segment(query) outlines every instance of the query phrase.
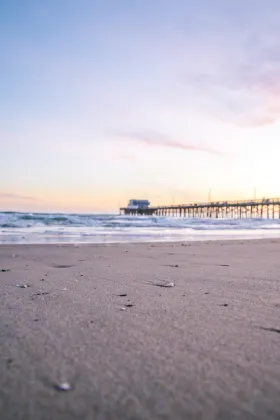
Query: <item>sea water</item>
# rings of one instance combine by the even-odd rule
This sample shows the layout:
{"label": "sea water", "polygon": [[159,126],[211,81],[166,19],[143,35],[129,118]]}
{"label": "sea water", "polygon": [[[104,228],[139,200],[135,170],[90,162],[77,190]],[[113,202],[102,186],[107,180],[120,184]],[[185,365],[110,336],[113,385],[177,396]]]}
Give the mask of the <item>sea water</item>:
{"label": "sea water", "polygon": [[127,216],[115,214],[76,214],[0,212],[0,244],[23,243],[35,244],[44,243],[107,243],[130,242],[178,241],[201,240],[230,239],[247,239],[280,237],[280,219],[208,219],[150,216]]}

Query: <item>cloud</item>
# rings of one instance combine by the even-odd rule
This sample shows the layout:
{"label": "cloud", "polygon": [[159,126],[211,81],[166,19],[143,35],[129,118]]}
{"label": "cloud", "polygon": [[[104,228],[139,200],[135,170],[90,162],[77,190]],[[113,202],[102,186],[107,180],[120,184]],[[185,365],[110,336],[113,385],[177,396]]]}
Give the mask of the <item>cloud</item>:
{"label": "cloud", "polygon": [[[223,80],[221,75],[219,82],[216,78],[202,78],[199,82],[199,87],[196,93],[196,97],[192,105],[193,109],[198,109],[200,113],[205,114],[216,120],[242,127],[257,127],[271,125],[280,120],[280,79],[273,82],[272,77],[267,84],[266,79],[262,74],[258,80],[245,80],[245,74],[236,75],[236,80]],[[280,66],[279,68],[279,76],[280,74]]]}
{"label": "cloud", "polygon": [[208,153],[214,155],[220,155],[220,152],[214,149],[185,143],[180,141],[171,139],[170,137],[163,134],[159,132],[152,130],[136,131],[132,131],[112,130],[109,134],[115,137],[122,138],[126,138],[155,147],[165,147],[187,151],[196,152],[203,152]]}
{"label": "cloud", "polygon": [[36,198],[27,196],[23,196],[11,193],[1,193],[0,191],[0,199],[18,200],[29,201],[36,201]]}
{"label": "cloud", "polygon": [[217,25],[213,26],[212,30],[202,31],[200,36],[195,36],[192,40],[193,48],[186,44],[186,53],[192,58],[178,68],[182,69],[178,78],[188,107],[199,114],[234,125],[252,127],[271,125],[280,120],[280,1],[269,0],[270,7],[265,7],[261,0],[254,1],[254,12],[245,9],[242,1],[237,0],[233,2],[221,2],[216,14]]}

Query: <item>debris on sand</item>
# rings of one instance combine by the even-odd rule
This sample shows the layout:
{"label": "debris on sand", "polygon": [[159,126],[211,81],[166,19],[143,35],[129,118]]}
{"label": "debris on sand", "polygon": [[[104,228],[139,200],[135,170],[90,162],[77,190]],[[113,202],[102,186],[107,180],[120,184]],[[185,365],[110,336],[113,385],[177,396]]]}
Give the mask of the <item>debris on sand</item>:
{"label": "debris on sand", "polygon": [[57,264],[52,267],[61,269],[65,268],[70,268],[75,266],[73,265],[61,264]]}
{"label": "debris on sand", "polygon": [[67,382],[61,382],[63,383],[55,384],[54,388],[58,391],[67,392],[71,390],[72,388],[71,384]]}
{"label": "debris on sand", "polygon": [[17,284],[16,287],[24,289],[25,288],[27,288],[31,286],[28,284]]}
{"label": "debris on sand", "polygon": [[227,307],[228,307],[228,304],[223,304],[220,306]]}
{"label": "debris on sand", "polygon": [[165,283],[156,283],[155,285],[159,287],[168,288],[174,287],[176,285],[172,282],[167,283],[163,284]]}
{"label": "debris on sand", "polygon": [[267,331],[274,332],[280,334],[280,328],[270,328],[260,327],[260,329]]}
{"label": "debris on sand", "polygon": [[170,264],[165,266],[173,268],[177,268],[180,266],[178,264],[174,265]]}
{"label": "debris on sand", "polygon": [[0,271],[3,272],[10,272],[10,269],[1,269]]}
{"label": "debris on sand", "polygon": [[132,304],[125,304],[125,307],[128,308],[135,306]]}
{"label": "debris on sand", "polygon": [[120,308],[121,311],[125,311],[126,309],[126,307],[124,307]]}
{"label": "debris on sand", "polygon": [[47,295],[50,293],[48,292],[37,292],[39,293],[35,293],[33,296]]}
{"label": "debris on sand", "polygon": [[121,297],[125,297],[128,295],[125,293],[121,293],[123,294],[118,294],[117,296]]}

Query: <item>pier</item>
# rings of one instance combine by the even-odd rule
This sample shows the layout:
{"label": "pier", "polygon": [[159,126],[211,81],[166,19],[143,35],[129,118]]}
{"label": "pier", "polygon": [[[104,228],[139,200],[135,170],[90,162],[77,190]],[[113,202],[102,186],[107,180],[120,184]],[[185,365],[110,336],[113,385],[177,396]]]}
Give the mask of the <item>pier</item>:
{"label": "pier", "polygon": [[163,206],[155,206],[144,208],[133,209],[126,207],[120,209],[120,214],[131,215],[141,215],[150,216],[154,215],[159,216],[169,216],[191,218],[221,218],[232,219],[253,218],[280,219],[280,198],[273,198],[269,199],[265,198],[263,199],[259,199],[235,201],[225,201],[198,203],[177,205]]}

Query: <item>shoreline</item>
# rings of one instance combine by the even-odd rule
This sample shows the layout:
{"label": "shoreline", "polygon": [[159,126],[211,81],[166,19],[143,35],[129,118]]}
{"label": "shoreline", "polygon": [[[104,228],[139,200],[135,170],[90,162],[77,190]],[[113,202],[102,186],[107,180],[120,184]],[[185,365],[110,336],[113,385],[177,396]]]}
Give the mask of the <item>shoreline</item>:
{"label": "shoreline", "polygon": [[[249,420],[277,420],[280,412],[280,352],[279,348],[280,330],[279,317],[280,239],[246,240],[123,244],[43,245],[0,245],[0,418],[7,420],[35,419],[40,420],[120,419],[125,420],[198,420],[234,420],[238,418]],[[64,392],[58,388],[64,382],[71,387]]]}
{"label": "shoreline", "polygon": [[235,243],[239,241],[243,241],[247,243],[254,242],[264,242],[273,243],[280,242],[280,236],[275,236],[269,237],[262,237],[248,238],[249,237],[224,238],[212,239],[214,238],[197,239],[189,240],[159,241],[117,242],[58,242],[54,243],[50,242],[30,243],[21,243],[17,242],[11,243],[0,243],[0,248],[7,247],[27,246],[32,247],[41,247],[45,246],[62,247],[107,247],[132,245],[155,246],[155,245],[162,246],[177,245],[179,246],[183,244],[197,244],[218,243],[216,244],[225,243]]}
{"label": "shoreline", "polygon": [[250,237],[246,236],[230,237],[221,237],[215,238],[211,237],[188,239],[164,240],[130,241],[109,241],[97,242],[75,241],[63,241],[53,242],[49,241],[27,242],[29,241],[22,242],[18,241],[10,242],[0,242],[0,246],[19,246],[17,245],[36,246],[48,245],[57,246],[87,246],[96,245],[103,246],[124,245],[151,244],[155,244],[162,245],[171,243],[173,244],[188,243],[223,242],[250,241],[261,241],[280,240],[279,234],[273,236],[262,236]]}

